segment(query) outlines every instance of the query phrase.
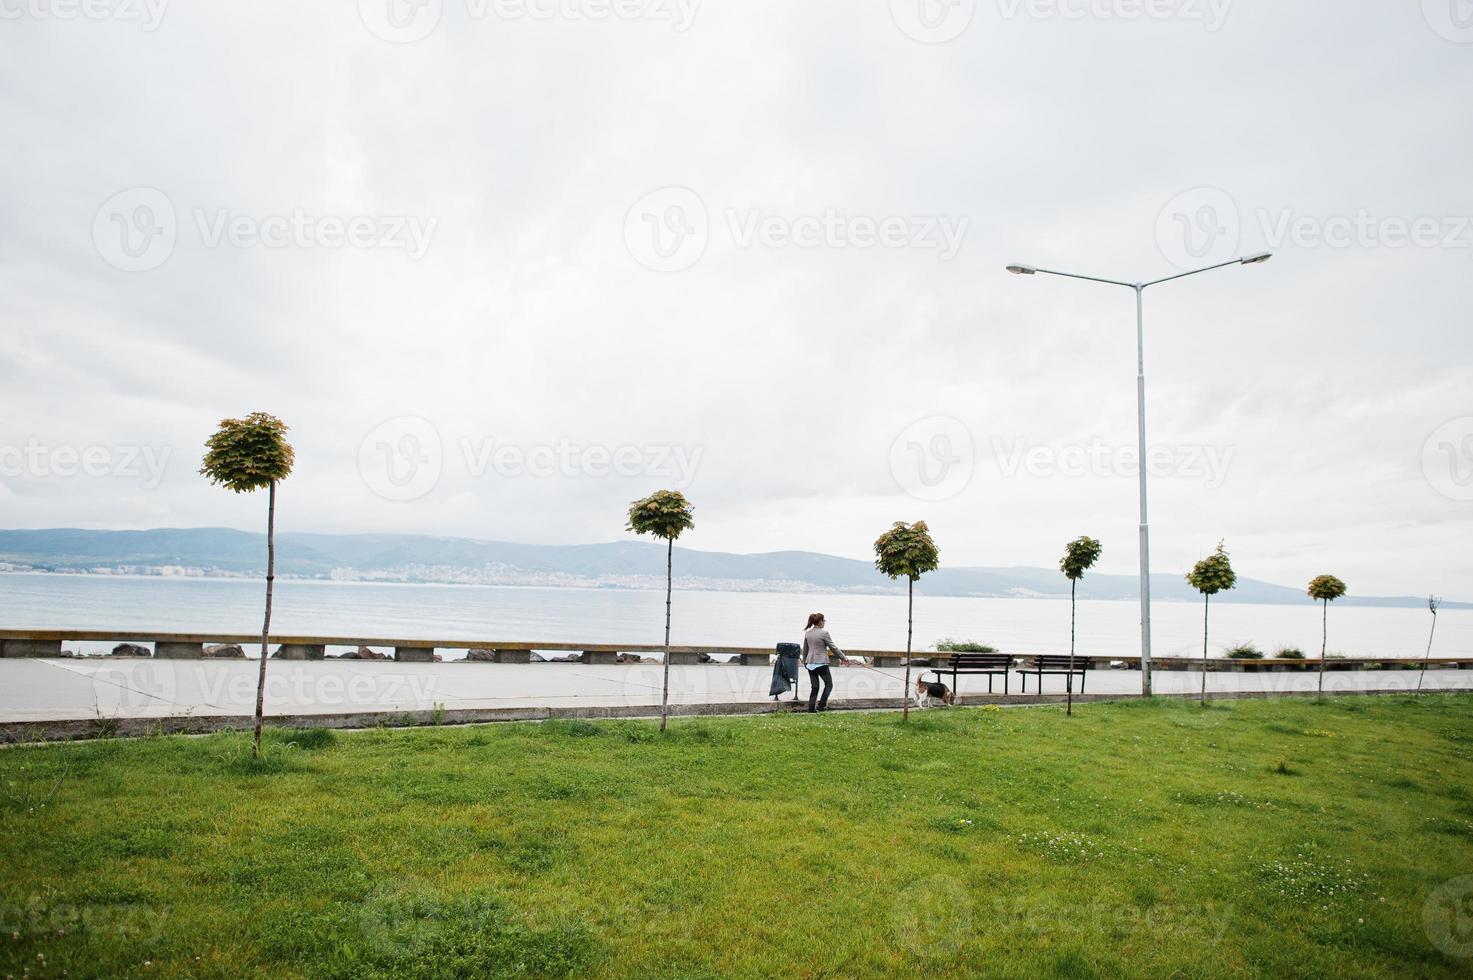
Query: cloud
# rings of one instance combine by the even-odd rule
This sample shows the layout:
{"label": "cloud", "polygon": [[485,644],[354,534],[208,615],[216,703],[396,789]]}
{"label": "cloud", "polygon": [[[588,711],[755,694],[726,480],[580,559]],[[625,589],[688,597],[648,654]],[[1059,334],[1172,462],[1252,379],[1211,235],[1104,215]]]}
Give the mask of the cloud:
{"label": "cloud", "polygon": [[[1469,244],[1395,245],[1395,222],[1473,216],[1464,167],[1473,136],[1461,125],[1466,53],[1408,7],[1356,12],[1323,0],[1286,8],[1227,4],[1216,28],[1172,7],[1164,17],[1121,16],[1131,5],[980,4],[944,44],[890,4],[637,4],[617,18],[591,2],[521,6],[445,0],[423,40],[403,44],[367,0],[318,10],[275,1],[235,9],[165,5],[152,29],[118,15],[59,20],[37,5],[6,27],[0,114],[12,148],[0,161],[0,378],[7,395],[0,445],[169,449],[172,463],[157,488],[123,475],[63,478],[30,469],[0,475],[9,525],[259,525],[261,503],[211,489],[194,471],[201,443],[218,418],[264,408],[291,423],[301,463],[282,493],[281,526],[305,530],[405,530],[556,543],[618,538],[626,502],[675,477],[655,456],[699,458],[687,483],[701,519],[690,546],[743,551],[803,548],[861,557],[889,521],[927,517],[953,563],[1052,564],[1063,541],[1087,532],[1106,541],[1106,571],[1133,569],[1136,537],[1135,432],[1134,304],[1127,289],[1003,273],[1012,260],[1125,280],[1170,275],[1187,244],[1160,235],[1234,233],[1242,253],[1273,246],[1275,261],[1154,287],[1146,292],[1149,440],[1169,457],[1151,481],[1155,567],[1183,567],[1225,535],[1244,575],[1292,582],[1327,569],[1376,592],[1452,591],[1473,567],[1451,544],[1469,532],[1469,504],[1440,491],[1424,470],[1423,446],[1440,425],[1473,414],[1466,381]],[[441,471],[423,495],[397,500],[363,459],[412,464],[426,444],[364,442],[402,418],[429,422]],[[947,500],[919,495],[896,455],[940,467],[961,451],[934,419],[954,420],[970,438],[971,477]],[[477,465],[485,448],[562,456],[546,476]],[[1218,190],[1213,211],[1161,212],[1202,187]],[[1365,212],[1370,236],[1342,248],[1324,239]],[[1228,461],[1213,482],[1184,460],[1211,452]],[[588,464],[620,452],[643,454],[621,473]],[[161,192],[169,206],[137,212],[138,188]],[[1032,469],[999,465],[1018,449],[1043,453]],[[163,219],[174,238],[144,238]]]}

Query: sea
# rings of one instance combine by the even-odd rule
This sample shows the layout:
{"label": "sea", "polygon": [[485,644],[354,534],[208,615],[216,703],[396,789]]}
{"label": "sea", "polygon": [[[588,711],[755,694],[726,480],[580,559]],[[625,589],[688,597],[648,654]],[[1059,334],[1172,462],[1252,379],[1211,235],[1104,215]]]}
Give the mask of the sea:
{"label": "sea", "polygon": [[[658,590],[356,583],[277,579],[271,631],[277,634],[547,643],[648,644],[663,640],[665,594]],[[0,629],[29,629],[252,633],[260,630],[265,585],[261,580],[40,573],[0,573]],[[673,598],[672,641],[675,645],[766,646],[798,639],[808,613],[823,612],[837,644],[854,649],[904,650],[907,624],[905,596],[676,590]],[[926,650],[942,639],[970,640],[1020,654],[1068,651],[1071,607],[1067,599],[930,597],[915,599],[913,649]],[[1321,606],[1307,600],[1289,605],[1218,603],[1211,608],[1209,655],[1218,656],[1229,647],[1249,643],[1269,655],[1286,645],[1317,656],[1321,643]],[[1328,652],[1353,657],[1422,657],[1433,620],[1426,608],[1330,606]],[[1078,652],[1096,656],[1134,655],[1140,652],[1138,602],[1088,600],[1077,603]],[[1152,604],[1154,655],[1198,656],[1202,653],[1203,609],[1200,603],[1163,601]],[[1433,656],[1473,655],[1473,610],[1442,609],[1437,616]],[[106,644],[63,644],[80,653],[104,652]]]}

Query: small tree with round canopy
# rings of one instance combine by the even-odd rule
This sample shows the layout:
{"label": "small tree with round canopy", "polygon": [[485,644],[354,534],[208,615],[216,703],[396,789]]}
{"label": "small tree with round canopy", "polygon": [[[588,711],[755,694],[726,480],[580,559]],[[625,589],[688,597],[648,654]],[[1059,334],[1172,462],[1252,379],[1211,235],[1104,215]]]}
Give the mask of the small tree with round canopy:
{"label": "small tree with round canopy", "polygon": [[876,568],[893,580],[903,576],[907,579],[908,590],[905,688],[902,701],[903,721],[908,721],[908,709],[910,701],[912,636],[913,632],[913,593],[915,581],[923,574],[939,568],[939,553],[924,521],[918,521],[913,524],[897,522],[875,541]]}
{"label": "small tree with round canopy", "polygon": [[259,757],[263,715],[274,575],[274,522],[277,484],[289,475],[294,464],[294,450],[285,438],[288,428],[280,419],[262,412],[254,412],[241,419],[223,419],[214,435],[209,436],[200,472],[214,484],[223,486],[237,493],[252,492],[265,487],[268,492],[266,594],[254,719],[253,758]]}
{"label": "small tree with round canopy", "polygon": [[1345,595],[1347,587],[1343,581],[1332,575],[1325,574],[1315,577],[1307,587],[1307,595],[1316,600],[1322,601],[1322,650],[1318,683],[1319,692],[1322,696],[1327,652],[1327,617],[1328,603]]}
{"label": "small tree with round canopy", "polygon": [[671,601],[673,585],[673,544],[680,534],[694,526],[692,506],[680,491],[662,490],[629,504],[627,530],[639,535],[649,535],[667,541],[667,583],[662,697],[660,730],[664,731],[667,725],[670,666]]}
{"label": "small tree with round canopy", "polygon": [[1082,536],[1067,544],[1065,554],[1060,562],[1060,569],[1071,582],[1071,619],[1069,672],[1066,676],[1066,715],[1072,715],[1072,675],[1074,666],[1076,625],[1076,583],[1098,559],[1102,550],[1101,542],[1087,536]]}
{"label": "small tree with round canopy", "polygon": [[1204,637],[1200,703],[1205,707],[1205,694],[1208,665],[1208,616],[1211,596],[1221,591],[1234,589],[1236,581],[1236,576],[1224,546],[1224,542],[1220,541],[1213,554],[1199,561],[1186,577],[1190,584],[1204,595]]}

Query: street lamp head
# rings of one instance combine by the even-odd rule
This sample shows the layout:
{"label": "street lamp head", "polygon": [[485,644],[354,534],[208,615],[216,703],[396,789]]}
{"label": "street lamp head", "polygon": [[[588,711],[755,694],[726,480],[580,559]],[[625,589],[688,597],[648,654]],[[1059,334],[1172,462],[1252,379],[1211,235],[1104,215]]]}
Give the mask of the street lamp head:
{"label": "street lamp head", "polygon": [[1007,271],[1020,275],[1035,275],[1037,270],[1033,267],[1017,264],[1007,265]]}
{"label": "street lamp head", "polygon": [[1267,261],[1272,257],[1272,253],[1264,252],[1245,257],[1240,260],[1242,265],[1260,264]]}

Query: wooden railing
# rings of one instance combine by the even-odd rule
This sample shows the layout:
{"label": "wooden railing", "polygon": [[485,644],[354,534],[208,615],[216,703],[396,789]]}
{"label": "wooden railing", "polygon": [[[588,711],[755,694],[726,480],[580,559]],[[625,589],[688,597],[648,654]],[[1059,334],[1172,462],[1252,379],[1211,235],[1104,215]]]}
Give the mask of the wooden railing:
{"label": "wooden railing", "polygon": [[[545,640],[502,640],[478,638],[409,638],[370,636],[312,636],[272,634],[273,656],[302,660],[323,660],[328,647],[366,648],[392,651],[393,659],[408,662],[434,661],[436,650],[489,651],[495,663],[528,663],[533,651],[578,655],[582,663],[619,663],[619,655],[662,653],[662,644],[569,642]],[[206,644],[239,644],[248,654],[260,641],[260,634],[217,632],[170,632],[143,630],[33,630],[0,628],[0,657],[59,657],[66,642],[151,644],[154,656],[165,659],[203,659]],[[741,664],[768,664],[772,647],[705,645],[671,646],[671,663],[700,663],[703,655],[733,657]],[[1211,671],[1276,672],[1318,670],[1319,657],[1301,659],[1208,660]],[[1421,658],[1330,658],[1325,665],[1327,670],[1414,669],[1422,664]],[[1094,669],[1140,670],[1139,656],[1079,655]],[[906,655],[900,650],[846,650],[846,655],[881,666],[901,666]],[[1201,657],[1153,656],[1154,670],[1199,670]],[[1433,668],[1473,669],[1473,657],[1433,657],[1426,663]],[[941,662],[948,654],[917,650],[911,662]],[[1015,655],[1020,665],[1031,655]]]}
{"label": "wooden railing", "polygon": [[[311,660],[325,659],[326,647],[375,648],[392,650],[395,661],[432,661],[436,650],[491,651],[499,663],[527,663],[532,652],[575,653],[586,663],[616,663],[619,654],[663,653],[663,644],[569,642],[545,640],[509,640],[454,638],[402,638],[375,636],[307,636],[271,634],[272,656]],[[140,630],[28,630],[0,629],[0,657],[60,657],[63,642],[152,643],[155,656],[167,659],[203,659],[206,644],[237,644],[249,652],[252,644],[259,648],[260,634],[198,632],[180,633]],[[741,663],[756,662],[766,664],[774,648],[712,645],[671,645],[671,663],[698,663],[702,656],[736,656]],[[905,654],[899,651],[855,650],[845,654],[878,662],[902,662]]]}

